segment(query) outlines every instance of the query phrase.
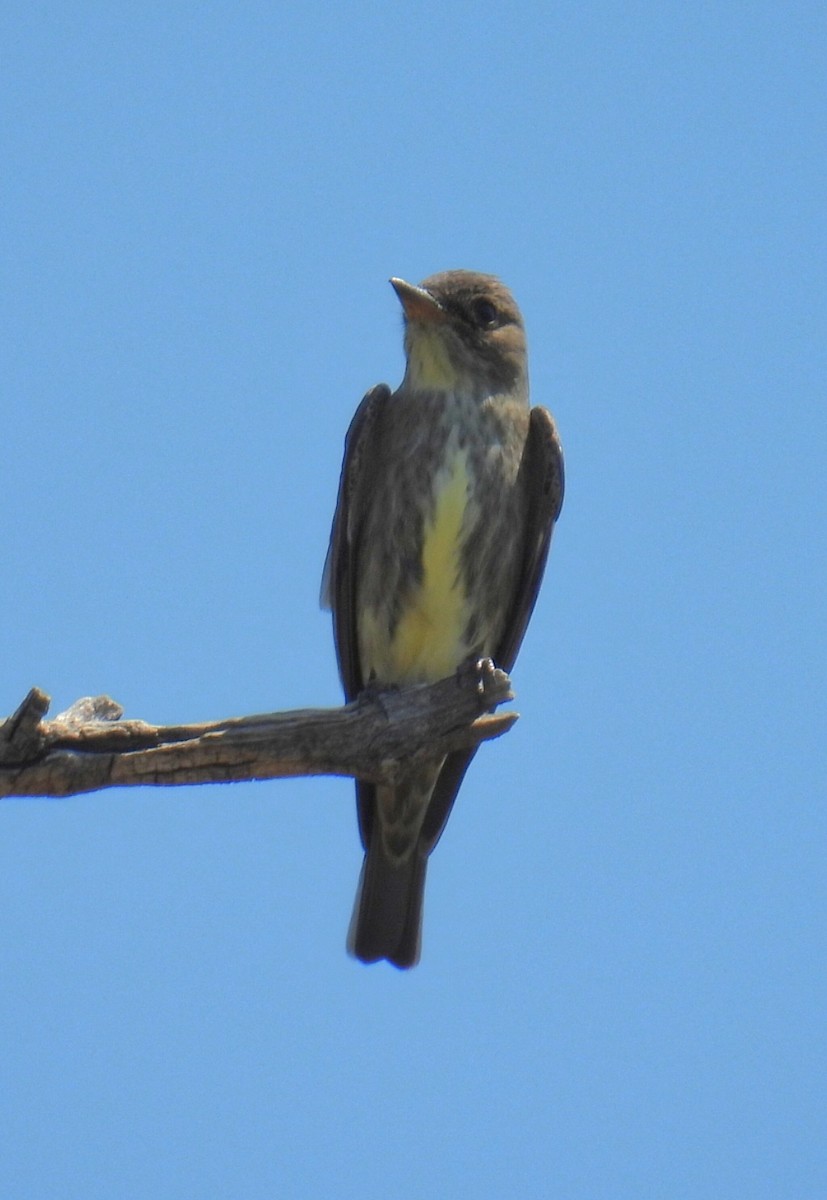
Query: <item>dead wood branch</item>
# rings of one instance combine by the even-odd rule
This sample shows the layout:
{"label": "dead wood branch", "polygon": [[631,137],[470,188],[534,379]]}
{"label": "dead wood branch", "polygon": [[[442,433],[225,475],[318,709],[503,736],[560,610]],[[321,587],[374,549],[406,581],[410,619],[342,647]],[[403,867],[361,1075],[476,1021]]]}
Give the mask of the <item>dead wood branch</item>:
{"label": "dead wood branch", "polygon": [[508,676],[487,659],[461,668],[455,675],[434,685],[422,685],[394,692],[367,693],[353,703],[337,709],[308,709],[250,716],[194,725],[156,726],[140,720],[122,720],[122,708],[108,697],[84,698],[50,722],[45,720],[50,697],[33,688],[13,716],[0,725],[0,797],[23,796],[61,797],[111,787],[229,782],[313,775],[345,775],[380,783],[392,782],[404,761],[435,758],[505,733],[517,719],[517,713],[492,714],[494,707],[513,698]]}

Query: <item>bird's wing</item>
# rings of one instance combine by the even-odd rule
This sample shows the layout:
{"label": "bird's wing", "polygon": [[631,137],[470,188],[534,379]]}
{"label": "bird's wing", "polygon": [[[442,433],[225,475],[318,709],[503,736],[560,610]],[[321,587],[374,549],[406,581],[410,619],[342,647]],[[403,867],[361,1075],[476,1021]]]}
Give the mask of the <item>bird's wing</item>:
{"label": "bird's wing", "polygon": [[548,554],[553,528],[562,507],[564,488],[564,467],[561,443],[551,414],[541,406],[531,409],[529,429],[520,469],[528,501],[526,515],[525,548],[511,611],[505,625],[502,640],[494,655],[495,664],[509,673],[514,664],[536,601]]}
{"label": "bird's wing", "polygon": [[364,686],[360,668],[356,627],[355,590],[357,571],[354,547],[365,501],[370,491],[370,478],[377,462],[375,444],[380,417],[391,394],[387,385],[380,384],[368,391],[358,407],[347,432],[337,502],[321,586],[321,605],[333,612],[334,636],[339,670],[347,702],[354,700]]}
{"label": "bird's wing", "polygon": [[[529,429],[520,470],[528,501],[526,515],[525,548],[511,610],[504,628],[504,635],[494,656],[495,664],[508,672],[512,669],[536,601],[548,554],[553,527],[561,509],[564,489],[564,471],[562,449],[553,418],[545,408],[536,407],[531,410]],[[464,776],[476,750],[456,751],[447,757],[435,786],[420,836],[422,846],[429,854],[441,836]]]}

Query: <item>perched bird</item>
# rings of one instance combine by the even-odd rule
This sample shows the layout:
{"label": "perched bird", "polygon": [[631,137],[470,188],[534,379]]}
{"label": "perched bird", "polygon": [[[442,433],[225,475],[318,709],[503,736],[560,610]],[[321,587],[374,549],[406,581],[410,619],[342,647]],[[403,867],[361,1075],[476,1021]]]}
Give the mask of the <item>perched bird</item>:
{"label": "perched bird", "polygon": [[[522,316],[509,290],[497,278],[463,269],[433,275],[418,286],[390,279],[404,310],[406,372],[396,393],[382,383],[366,393],[349,427],[322,589],[322,604],[332,609],[338,665],[348,702],[366,687],[395,687],[444,679],[471,657],[487,656],[510,672],[535,603],[552,532],[563,501],[563,457],[555,425],[547,409],[529,406],[526,346]],[[427,859],[441,835],[474,750],[463,750],[423,767],[413,767],[394,788],[357,781],[357,811],[365,857],[348,938],[348,950],[364,963],[386,959],[401,969],[415,965],[420,955],[422,913]]]}

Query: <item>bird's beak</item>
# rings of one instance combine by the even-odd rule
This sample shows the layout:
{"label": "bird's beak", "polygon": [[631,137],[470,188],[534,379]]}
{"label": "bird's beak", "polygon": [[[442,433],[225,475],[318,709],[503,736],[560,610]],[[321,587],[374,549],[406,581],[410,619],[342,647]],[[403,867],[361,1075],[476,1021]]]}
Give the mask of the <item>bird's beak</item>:
{"label": "bird's beak", "polygon": [[446,317],[445,310],[433,296],[425,289],[408,283],[400,278],[392,277],[390,281],[402,305],[407,320],[425,324],[441,323]]}

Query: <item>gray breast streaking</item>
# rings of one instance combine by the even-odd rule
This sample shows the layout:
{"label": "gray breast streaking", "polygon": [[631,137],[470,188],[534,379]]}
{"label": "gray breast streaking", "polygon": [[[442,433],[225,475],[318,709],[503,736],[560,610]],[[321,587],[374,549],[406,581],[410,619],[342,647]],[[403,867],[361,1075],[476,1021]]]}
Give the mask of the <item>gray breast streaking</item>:
{"label": "gray breast streaking", "polygon": [[[363,681],[396,684],[431,681],[447,676],[470,655],[493,655],[518,585],[527,499],[519,471],[529,424],[528,404],[501,397],[478,398],[441,393],[407,396],[398,393],[389,399],[373,440],[370,498],[355,548],[358,565],[356,604]],[[504,543],[501,532],[504,526],[513,532]]]}

